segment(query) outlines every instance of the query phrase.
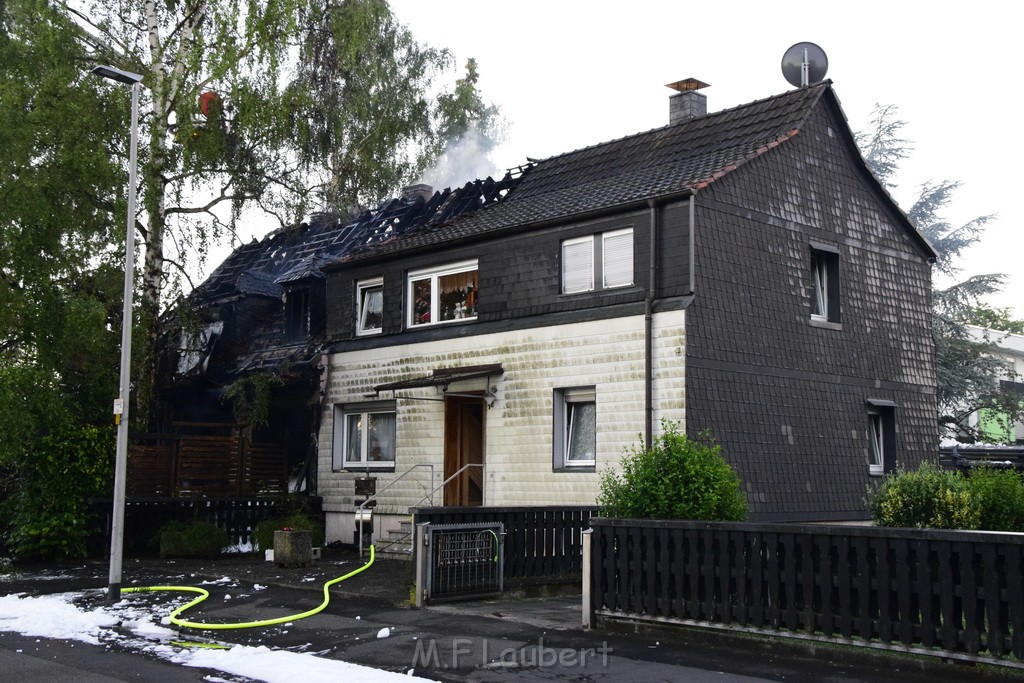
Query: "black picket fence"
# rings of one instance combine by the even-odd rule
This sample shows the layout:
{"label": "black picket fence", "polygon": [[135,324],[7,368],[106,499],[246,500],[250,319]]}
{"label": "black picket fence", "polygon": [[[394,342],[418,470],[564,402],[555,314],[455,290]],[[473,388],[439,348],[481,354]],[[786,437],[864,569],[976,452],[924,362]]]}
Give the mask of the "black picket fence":
{"label": "black picket fence", "polygon": [[594,519],[591,543],[591,624],[596,616],[716,626],[741,630],[793,634],[802,637],[986,659],[1024,656],[1024,535],[867,527]]}
{"label": "black picket fence", "polygon": [[596,506],[523,506],[519,507],[467,507],[461,508],[437,507],[412,509],[414,526],[425,522],[436,525],[499,522],[504,525],[503,571],[506,586],[520,586],[579,582],[582,576],[582,544],[583,532],[589,525],[590,518],[598,512]]}
{"label": "black picket fence", "polygon": [[[124,530],[124,553],[129,556],[146,556],[158,553],[159,534],[162,527],[173,521],[186,523],[200,521],[211,523],[226,531],[231,543],[252,544],[255,526],[264,519],[286,516],[296,509],[296,501],[285,497],[271,498],[253,498],[132,498],[126,501]],[[112,518],[112,499],[92,499],[89,505],[90,531],[87,540],[87,551],[90,556],[101,556],[109,553]],[[307,514],[322,517],[322,498],[310,497],[302,500],[302,505]]]}

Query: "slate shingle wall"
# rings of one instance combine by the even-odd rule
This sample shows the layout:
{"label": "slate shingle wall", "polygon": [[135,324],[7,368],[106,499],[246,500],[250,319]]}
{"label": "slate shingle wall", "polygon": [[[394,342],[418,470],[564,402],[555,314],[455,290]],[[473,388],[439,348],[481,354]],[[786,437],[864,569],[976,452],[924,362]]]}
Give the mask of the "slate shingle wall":
{"label": "slate shingle wall", "polygon": [[[930,333],[930,265],[905,231],[883,207],[877,192],[855,167],[852,152],[841,140],[831,113],[821,106],[796,138],[711,185],[697,197],[696,297],[687,311],[687,428],[691,434],[710,427],[723,445],[725,455],[739,469],[755,519],[845,519],[866,517],[863,499],[871,477],[868,473],[866,399],[883,399],[895,402],[898,462],[911,468],[937,449],[934,354]],[[833,245],[840,252],[841,330],[811,325],[810,245],[812,241]]]}
{"label": "slate shingle wall", "polygon": [[[429,327],[434,335],[444,335],[442,329],[450,329],[450,337],[475,333],[471,326],[507,320],[512,327],[537,326],[537,321],[526,318],[575,311],[602,309],[612,305],[643,302],[649,275],[650,215],[648,209],[619,214],[612,217],[508,235],[482,243],[456,248],[440,249],[429,254],[357,265],[330,273],[327,286],[328,338],[335,342],[354,339],[354,319],[355,283],[363,279],[384,276],[384,332],[381,343],[399,343],[393,335],[421,335],[429,328],[404,332],[403,316],[405,272],[477,258],[479,265],[479,303],[477,323]],[[570,295],[560,294],[561,240],[620,229],[627,227],[634,229],[634,286]],[[683,202],[663,208],[659,224],[659,297],[677,296],[688,292],[688,210]]]}

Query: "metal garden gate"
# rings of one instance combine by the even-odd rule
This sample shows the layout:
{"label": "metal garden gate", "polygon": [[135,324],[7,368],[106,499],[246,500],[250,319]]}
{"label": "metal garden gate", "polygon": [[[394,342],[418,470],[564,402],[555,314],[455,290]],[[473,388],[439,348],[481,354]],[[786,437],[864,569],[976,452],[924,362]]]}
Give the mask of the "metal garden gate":
{"label": "metal garden gate", "polygon": [[503,589],[503,548],[504,528],[502,523],[472,523],[467,524],[433,525],[423,523],[417,531],[417,544],[416,549],[417,603],[470,599],[500,595]]}

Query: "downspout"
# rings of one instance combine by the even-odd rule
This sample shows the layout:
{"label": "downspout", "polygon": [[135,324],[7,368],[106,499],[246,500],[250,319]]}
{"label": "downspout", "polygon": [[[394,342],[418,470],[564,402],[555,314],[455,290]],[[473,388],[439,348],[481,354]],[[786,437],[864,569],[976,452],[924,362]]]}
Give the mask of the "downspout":
{"label": "downspout", "polygon": [[653,304],[656,294],[656,280],[657,268],[656,257],[658,209],[657,200],[652,199],[647,202],[650,209],[649,244],[649,281],[647,295],[645,299],[644,342],[645,365],[644,381],[645,421],[644,442],[645,448],[649,449],[652,445],[654,412],[653,403]]}
{"label": "downspout", "polygon": [[688,241],[689,255],[689,293],[694,295],[695,289],[695,197],[691,194],[688,199],[689,219]]}

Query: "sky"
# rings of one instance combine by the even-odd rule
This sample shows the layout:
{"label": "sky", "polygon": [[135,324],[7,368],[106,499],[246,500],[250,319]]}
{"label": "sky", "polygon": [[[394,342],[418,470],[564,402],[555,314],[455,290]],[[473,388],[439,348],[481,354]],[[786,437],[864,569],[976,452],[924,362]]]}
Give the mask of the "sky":
{"label": "sky", "polygon": [[[1017,133],[1015,120],[1024,107],[1022,88],[1014,81],[1024,60],[1016,53],[1019,25],[1014,2],[979,0],[967,4],[936,0],[829,2],[784,4],[742,0],[698,4],[649,0],[616,3],[575,0],[519,0],[510,4],[472,0],[390,0],[395,15],[421,43],[448,48],[462,67],[470,56],[478,60],[483,97],[500,108],[507,125],[506,141],[491,153],[491,167],[475,168],[460,183],[527,163],[527,157],[546,158],[668,124],[668,84],[691,76],[705,82],[709,113],[783,93],[793,87],[781,76],[781,56],[798,42],[815,42],[828,54],[828,72],[852,130],[866,130],[876,104],[896,106],[914,153],[901,166],[893,196],[905,210],[911,207],[923,183],[950,180],[962,183],[944,217],[956,227],[982,215],[994,215],[979,243],[961,255],[959,277],[1000,272],[1008,276],[1004,291],[985,300],[1024,319],[1024,203],[1017,200],[1020,159],[1024,158],[1024,136]],[[254,221],[239,233],[244,241],[265,236],[270,223]],[[207,273],[231,252],[227,245],[211,254]],[[937,277],[936,285],[943,288],[954,281]]]}
{"label": "sky", "polygon": [[1024,158],[1024,139],[1014,125],[1022,109],[1021,87],[1015,81],[1020,70],[1018,10],[1013,2],[980,0],[965,4],[934,0],[785,3],[730,1],[698,4],[636,0],[628,3],[567,0],[518,0],[514,4],[462,0],[390,0],[394,13],[421,42],[450,49],[460,64],[472,56],[480,65],[480,88],[487,100],[499,106],[508,125],[506,142],[490,155],[498,173],[526,162],[526,157],[544,158],[665,125],[668,121],[668,84],[691,76],[706,82],[709,113],[791,90],[780,71],[781,57],[792,44],[805,41],[819,44],[829,57],[828,74],[853,130],[866,129],[875,104],[895,105],[906,124],[902,135],[914,144],[913,156],[903,164],[893,196],[908,210],[923,183],[948,179],[962,182],[945,217],[957,225],[985,214],[996,214],[979,243],[964,255],[962,276],[1000,271],[1010,276],[1004,293],[988,300],[995,306],[1015,308],[1016,317],[1024,317],[1024,243],[1022,202],[1018,201],[1019,159]]}

